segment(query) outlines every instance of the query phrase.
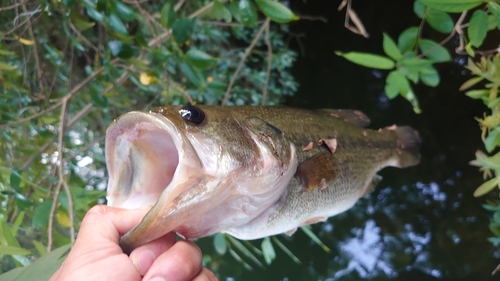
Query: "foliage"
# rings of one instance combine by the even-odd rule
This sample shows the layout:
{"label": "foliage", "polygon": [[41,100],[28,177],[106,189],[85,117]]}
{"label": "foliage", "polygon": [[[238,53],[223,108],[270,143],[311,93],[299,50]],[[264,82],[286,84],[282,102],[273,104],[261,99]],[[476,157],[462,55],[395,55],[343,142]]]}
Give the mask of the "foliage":
{"label": "foliage", "polygon": [[71,243],[86,211],[94,204],[104,202],[106,181],[103,151],[105,129],[117,116],[131,110],[140,110],[156,105],[193,103],[240,105],[278,104],[282,96],[294,94],[298,86],[288,71],[297,55],[285,46],[283,36],[288,26],[272,22],[285,23],[299,18],[281,3],[269,0],[211,1],[156,1],[76,0],[42,1],[13,1],[1,9],[0,54],[0,202],[0,273],[12,268],[30,265],[38,257],[53,249]]}
{"label": "foliage", "polygon": [[[500,28],[500,6],[497,1],[465,0],[415,0],[414,5],[414,12],[423,21],[419,27],[409,27],[399,35],[397,43],[385,33],[383,37],[383,49],[387,57],[374,54],[351,52],[343,54],[337,53],[352,62],[367,67],[388,70],[393,70],[387,75],[385,90],[387,97],[391,99],[401,95],[412,103],[415,112],[421,112],[410,82],[416,84],[420,82],[431,87],[436,87],[440,82],[440,77],[433,64],[451,61],[451,57],[448,51],[444,46],[449,40],[458,35],[460,45],[456,49],[457,54],[468,54],[469,58],[466,67],[473,77],[463,83],[459,90],[464,91],[466,95],[474,99],[481,99],[491,112],[482,118],[476,118],[482,131],[481,135],[488,153],[493,153],[500,145],[500,97],[498,97],[500,85],[500,49],[496,48],[492,50],[481,50],[490,31],[497,32]],[[477,151],[475,160],[471,161],[471,165],[478,166],[486,181],[476,189],[473,196],[480,196],[500,187],[500,151],[490,157],[481,151]],[[500,202],[490,202],[485,208],[495,213],[489,229],[498,237],[490,239],[496,244],[500,243]],[[426,28],[425,23],[438,32],[449,35],[439,43],[426,39],[421,38],[422,28]],[[450,13],[461,13],[456,23]],[[499,40],[493,43],[498,46]],[[468,22],[464,20],[470,15]]]}

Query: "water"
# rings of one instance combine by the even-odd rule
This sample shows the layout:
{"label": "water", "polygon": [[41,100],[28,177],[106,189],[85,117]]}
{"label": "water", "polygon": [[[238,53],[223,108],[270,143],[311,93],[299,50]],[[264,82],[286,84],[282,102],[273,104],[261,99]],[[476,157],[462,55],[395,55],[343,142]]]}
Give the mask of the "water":
{"label": "water", "polygon": [[[282,250],[276,248],[277,260],[264,270],[247,260],[254,270],[250,272],[228,254],[221,257],[212,251],[211,238],[199,241],[206,253],[213,255],[215,261],[210,265],[216,268],[221,280],[418,280],[499,280],[489,275],[500,261],[500,251],[486,240],[491,234],[488,228],[490,214],[481,207],[486,198],[473,198],[472,193],[482,182],[482,175],[468,163],[474,156],[475,151],[483,148],[478,125],[474,118],[482,116],[485,109],[481,103],[466,97],[458,88],[467,77],[461,65],[465,57],[458,57],[454,62],[438,65],[442,83],[437,89],[421,86],[414,87],[424,112],[419,115],[413,113],[411,105],[401,98],[390,101],[383,94],[384,80],[387,72],[375,71],[354,65],[335,55],[334,51],[362,51],[382,54],[382,32],[386,32],[394,38],[406,27],[421,24],[412,11],[412,1],[354,1],[353,7],[371,35],[371,39],[365,39],[342,28],[344,12],[336,12],[338,1],[292,1],[292,8],[301,14],[322,15],[330,20],[326,24],[320,21],[302,21],[291,26],[294,37],[290,39],[290,47],[303,52],[294,68],[294,74],[301,86],[298,94],[285,102],[289,105],[306,108],[350,108],[362,110],[372,119],[371,129],[394,124],[411,126],[419,131],[423,140],[421,165],[403,170],[388,168],[379,173],[385,178],[373,192],[361,200],[348,212],[329,219],[327,223],[314,225],[313,229],[332,251],[327,253],[299,230],[292,238],[278,237],[303,263],[297,266]],[[444,37],[426,28],[422,35],[438,40]]]}

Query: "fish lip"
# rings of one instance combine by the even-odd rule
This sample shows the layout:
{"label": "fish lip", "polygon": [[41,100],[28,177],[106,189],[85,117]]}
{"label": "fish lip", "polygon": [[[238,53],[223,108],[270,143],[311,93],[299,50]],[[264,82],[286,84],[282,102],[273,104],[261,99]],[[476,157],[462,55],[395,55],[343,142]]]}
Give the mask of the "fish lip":
{"label": "fish lip", "polygon": [[[139,208],[154,205],[160,196],[174,184],[174,175],[181,172],[187,166],[200,168],[200,160],[188,139],[171,120],[161,114],[149,112],[133,111],[122,116],[114,121],[108,128],[106,132],[105,150],[106,162],[109,178],[106,198],[108,206],[130,209]],[[141,145],[135,145],[136,141],[141,139],[143,133],[152,133],[153,135]],[[163,161],[151,161],[150,157],[157,157]],[[172,162],[165,161],[164,157],[172,157]],[[171,177],[165,177],[161,178],[163,173],[171,174]],[[147,151],[139,156],[134,152],[142,152]],[[137,163],[130,164],[134,158]],[[132,177],[127,180],[123,176]],[[165,151],[164,146],[170,147]],[[138,196],[139,200],[132,197]]]}

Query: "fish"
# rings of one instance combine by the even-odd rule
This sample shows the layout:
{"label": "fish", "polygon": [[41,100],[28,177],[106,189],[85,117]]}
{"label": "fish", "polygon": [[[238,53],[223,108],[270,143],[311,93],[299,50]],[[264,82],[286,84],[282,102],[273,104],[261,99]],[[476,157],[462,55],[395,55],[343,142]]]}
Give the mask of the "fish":
{"label": "fish", "polygon": [[391,126],[376,130],[366,128],[370,122],[369,118],[359,110],[336,109],[320,109],[312,110],[287,107],[217,106],[158,106],[147,112],[133,111],[118,117],[106,130],[105,153],[109,178],[107,190],[107,204],[114,207],[130,209],[152,206],[140,223],[120,238],[120,245],[125,253],[173,231],[187,239],[195,239],[221,232],[246,241],[282,233],[293,234],[298,227],[325,221],[330,217],[348,210],[362,197],[371,191],[380,180],[377,172],[387,166],[403,168],[419,164],[421,139],[417,131],[407,126]]}

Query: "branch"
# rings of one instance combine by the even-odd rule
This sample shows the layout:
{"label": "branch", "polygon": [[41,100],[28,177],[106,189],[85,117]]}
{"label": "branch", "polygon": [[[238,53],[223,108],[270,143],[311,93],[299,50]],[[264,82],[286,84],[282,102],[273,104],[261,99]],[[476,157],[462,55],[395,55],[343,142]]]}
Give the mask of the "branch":
{"label": "branch", "polygon": [[[43,73],[41,65],[40,58],[38,53],[38,49],[36,39],[34,35],[32,27],[31,16],[28,16],[27,19],[28,27],[28,31],[30,36],[30,40],[34,41],[33,48],[33,52],[35,57],[36,73],[36,77],[38,81],[39,85],[39,89],[40,91],[36,96],[32,96],[30,92],[30,96],[35,100],[45,99],[44,98],[44,92]],[[28,11],[25,3],[24,2],[22,6],[24,13],[28,13]]]}
{"label": "branch", "polygon": [[251,43],[245,51],[237,67],[237,68],[233,74],[223,99],[221,105],[224,105],[227,101],[229,94],[236,79],[242,67],[244,62],[250,53],[262,34],[266,28],[266,26],[270,24],[270,20],[271,19],[267,18],[262,25],[258,32],[254,38]]}
{"label": "branch", "polygon": [[272,51],[272,47],[269,36],[269,24],[268,24],[265,29],[265,39],[268,49],[267,66],[265,83],[264,84],[263,93],[261,103],[262,106],[266,105],[265,104],[266,99],[268,90],[268,86],[270,77],[272,62],[272,58],[273,54]]}

